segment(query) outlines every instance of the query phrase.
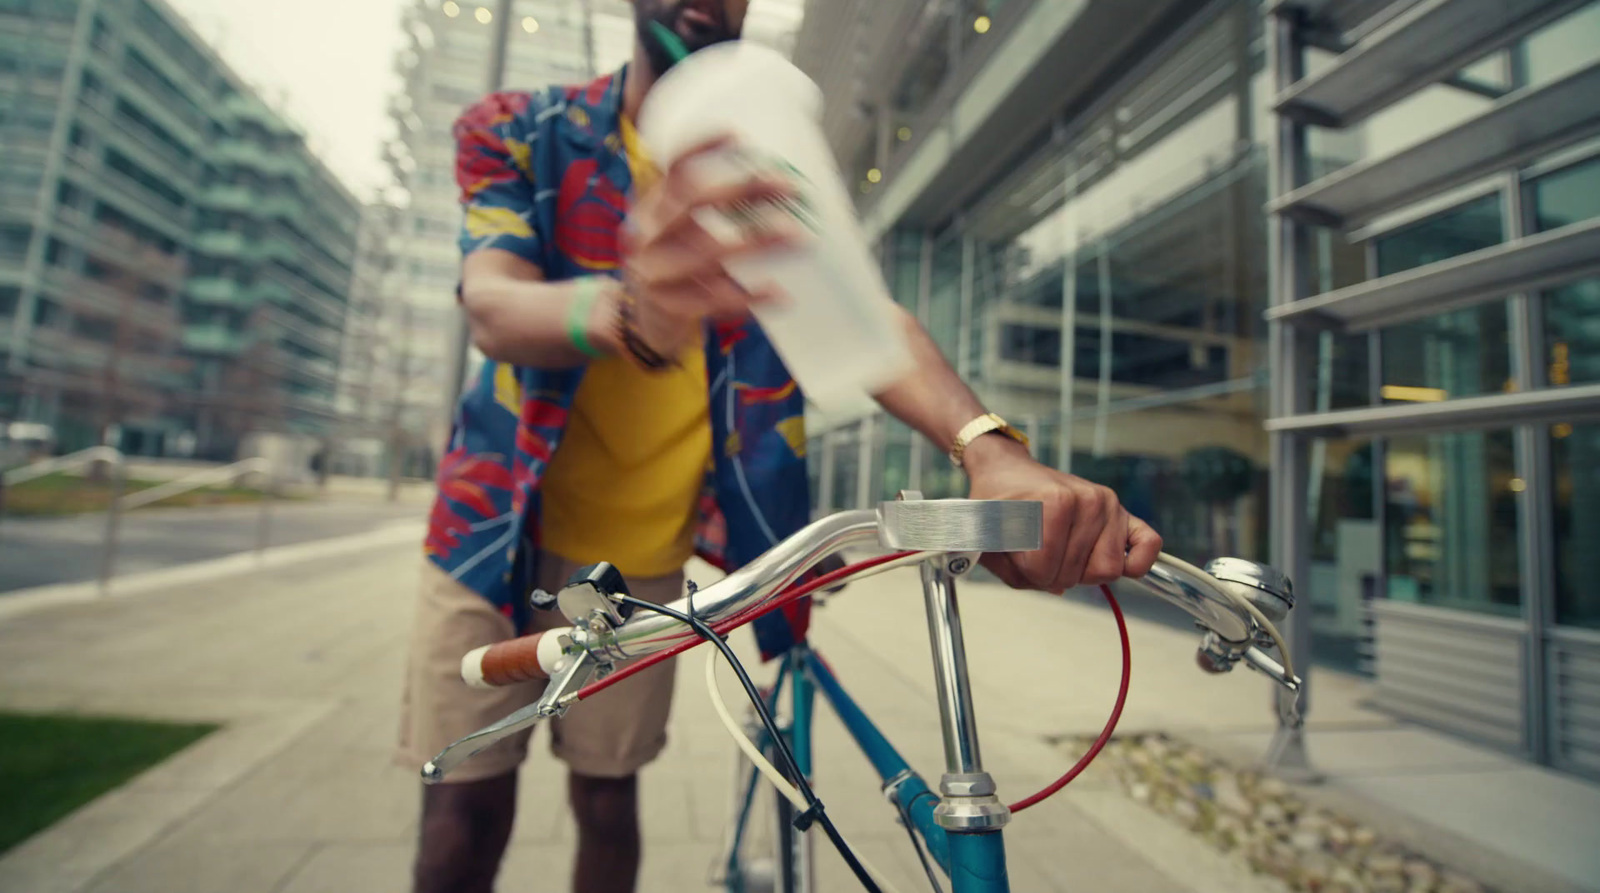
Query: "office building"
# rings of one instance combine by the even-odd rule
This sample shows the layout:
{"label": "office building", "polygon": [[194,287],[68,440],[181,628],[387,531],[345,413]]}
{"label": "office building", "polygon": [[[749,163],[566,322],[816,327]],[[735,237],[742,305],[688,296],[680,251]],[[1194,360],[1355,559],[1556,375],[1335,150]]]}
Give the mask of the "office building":
{"label": "office building", "polygon": [[[1379,699],[1389,710],[1571,771],[1600,776],[1600,707],[1586,695],[1600,685],[1600,600],[1586,584],[1600,537],[1599,427],[1600,301],[1594,234],[1600,211],[1600,4],[1579,1],[1165,0],[1154,2],[819,0],[811,4],[793,54],[828,96],[825,125],[897,300],[913,310],[989,405],[1030,431],[1038,458],[1115,487],[1128,507],[1160,528],[1172,553],[1197,562],[1224,553],[1277,562],[1294,571],[1319,663],[1374,674]],[[959,495],[963,483],[939,451],[880,415],[814,424],[810,451],[818,511],[865,505],[911,486],[931,496]]]}
{"label": "office building", "polygon": [[248,434],[326,435],[333,421],[338,355],[359,205],[307,150],[302,135],[258,98],[161,0],[20,0],[0,6],[0,221],[0,317],[6,321],[0,415],[51,425],[62,450],[108,440],[133,453],[232,459]]}

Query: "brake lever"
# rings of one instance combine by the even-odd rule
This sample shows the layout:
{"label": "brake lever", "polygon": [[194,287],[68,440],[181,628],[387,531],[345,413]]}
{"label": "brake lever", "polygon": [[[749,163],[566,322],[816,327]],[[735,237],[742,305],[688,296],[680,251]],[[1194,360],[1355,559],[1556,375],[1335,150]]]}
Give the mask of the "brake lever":
{"label": "brake lever", "polygon": [[1247,665],[1263,673],[1289,692],[1299,692],[1302,683],[1299,677],[1289,675],[1285,667],[1258,646],[1231,642],[1223,639],[1213,631],[1208,630],[1197,653],[1197,661],[1203,670],[1210,673],[1227,673],[1242,658]]}
{"label": "brake lever", "polygon": [[440,783],[448,773],[476,754],[513,734],[533,726],[544,718],[563,715],[576,700],[578,691],[590,682],[609,675],[614,666],[611,662],[601,660],[588,650],[582,650],[557,671],[538,700],[518,710],[501,720],[462,738],[445,747],[437,756],[422,767],[421,774],[423,782],[430,785]]}
{"label": "brake lever", "polygon": [[1243,652],[1243,658],[1248,665],[1255,669],[1264,673],[1288,691],[1297,693],[1300,689],[1301,681],[1299,677],[1289,675],[1283,666],[1259,647],[1252,645]]}

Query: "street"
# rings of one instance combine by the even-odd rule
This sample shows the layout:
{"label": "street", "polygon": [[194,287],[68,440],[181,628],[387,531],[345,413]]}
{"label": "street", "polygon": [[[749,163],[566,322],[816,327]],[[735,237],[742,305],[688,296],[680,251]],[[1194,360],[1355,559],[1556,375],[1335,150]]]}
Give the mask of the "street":
{"label": "street", "polygon": [[[212,508],[148,509],[128,513],[122,518],[116,572],[120,575],[160,569],[247,551],[256,547],[260,517],[260,506],[237,505]],[[104,547],[105,515],[95,514],[53,519],[6,519],[0,523],[0,594],[43,585],[89,581],[97,576]],[[368,532],[393,524],[417,522],[425,516],[427,506],[413,501],[342,500],[307,502],[279,501],[271,506],[269,546],[285,546]]]}

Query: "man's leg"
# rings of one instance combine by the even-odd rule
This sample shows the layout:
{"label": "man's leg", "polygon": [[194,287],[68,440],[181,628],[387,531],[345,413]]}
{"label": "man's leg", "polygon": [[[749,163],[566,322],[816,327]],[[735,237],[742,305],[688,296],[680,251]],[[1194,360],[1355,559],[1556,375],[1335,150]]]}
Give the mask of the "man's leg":
{"label": "man's leg", "polygon": [[641,855],[641,844],[638,817],[637,774],[621,778],[597,778],[574,773],[569,774],[569,800],[576,821],[578,844],[573,884],[573,893],[624,893],[635,889]]}
{"label": "man's leg", "polygon": [[[569,768],[569,799],[579,833],[573,888],[576,893],[630,893],[635,887],[642,849],[638,810],[638,771],[658,756],[666,742],[666,730],[672,697],[675,660],[655,666],[571,707],[565,715],[550,722],[552,750]],[[681,573],[659,578],[628,578],[629,586],[635,597],[662,604],[680,597],[684,588]],[[577,567],[574,562],[546,553],[542,556],[540,576],[549,592]],[[535,625],[560,622],[558,618],[535,618]]]}
{"label": "man's leg", "polygon": [[[474,648],[513,637],[513,625],[488,602],[429,563],[424,566],[414,621],[396,761],[413,774],[448,744],[538,699],[544,683],[485,690],[471,688],[460,679],[460,657]],[[440,785],[424,786],[414,876],[415,893],[490,893],[512,828],[517,792],[517,768],[526,756],[527,733],[503,740],[466,761]]]}
{"label": "man's leg", "polygon": [[413,893],[492,893],[495,878],[511,833],[515,812],[517,773],[513,772],[467,783],[424,786],[418,848],[413,877]]}

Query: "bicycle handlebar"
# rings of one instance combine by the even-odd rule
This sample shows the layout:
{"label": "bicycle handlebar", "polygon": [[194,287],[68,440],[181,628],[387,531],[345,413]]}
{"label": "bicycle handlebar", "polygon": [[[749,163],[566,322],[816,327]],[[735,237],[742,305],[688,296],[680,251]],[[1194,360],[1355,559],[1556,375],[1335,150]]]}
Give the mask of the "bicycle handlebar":
{"label": "bicycle handlebar", "polygon": [[[667,606],[715,624],[760,605],[779,594],[830,553],[853,547],[876,545],[944,552],[1022,551],[1039,547],[1043,509],[1039,503],[966,500],[887,502],[879,509],[842,512],[818,520],[723,579]],[[1201,653],[1220,671],[1242,657],[1292,689],[1298,684],[1254,645],[1263,631],[1257,618],[1239,602],[1245,597],[1271,620],[1282,619],[1294,603],[1288,580],[1270,568],[1238,559],[1217,559],[1204,571],[1163,552],[1148,576],[1126,581],[1170,603],[1194,617],[1211,635]],[[638,613],[619,626],[602,628],[575,617],[576,627],[535,634],[478,649],[463,657],[462,676],[471,684],[489,687],[554,676],[579,651],[608,662],[635,658],[662,651],[698,637],[683,623],[658,613]]]}

